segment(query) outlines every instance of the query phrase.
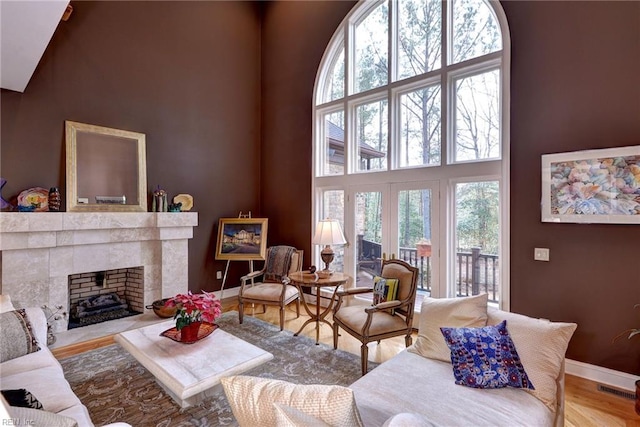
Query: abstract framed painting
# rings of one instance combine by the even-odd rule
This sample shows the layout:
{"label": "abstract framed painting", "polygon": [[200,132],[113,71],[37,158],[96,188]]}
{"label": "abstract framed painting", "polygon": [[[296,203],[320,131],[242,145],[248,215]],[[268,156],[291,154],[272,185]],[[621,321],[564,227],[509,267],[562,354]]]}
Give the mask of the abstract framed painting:
{"label": "abstract framed painting", "polygon": [[640,224],[640,145],[633,146],[542,155],[542,222],[576,223]]}
{"label": "abstract framed painting", "polygon": [[219,224],[216,254],[215,258],[219,260],[264,260],[266,253],[268,218],[220,218]]}

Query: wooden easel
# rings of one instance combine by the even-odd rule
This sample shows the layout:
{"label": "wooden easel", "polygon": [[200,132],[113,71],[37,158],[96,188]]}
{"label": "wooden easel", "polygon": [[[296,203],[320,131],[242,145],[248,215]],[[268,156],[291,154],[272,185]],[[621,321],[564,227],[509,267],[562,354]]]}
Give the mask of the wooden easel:
{"label": "wooden easel", "polygon": [[[227,260],[226,266],[225,269],[223,276],[221,288],[220,293],[220,300],[224,299],[223,298],[224,292],[224,288],[228,272],[229,267],[231,260]],[[238,218],[251,218],[251,212],[250,210],[248,214],[243,214],[241,210],[238,216]],[[253,264],[253,260],[249,260],[249,269],[250,269],[249,273],[252,273],[254,265]]]}

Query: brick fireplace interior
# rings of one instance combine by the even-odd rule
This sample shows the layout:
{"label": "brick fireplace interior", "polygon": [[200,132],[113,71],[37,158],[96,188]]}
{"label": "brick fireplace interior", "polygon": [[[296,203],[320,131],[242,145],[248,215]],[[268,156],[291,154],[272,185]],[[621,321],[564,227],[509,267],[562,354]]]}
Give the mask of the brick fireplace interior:
{"label": "brick fireplace interior", "polygon": [[134,267],[68,275],[69,291],[69,303],[70,311],[68,329],[90,325],[142,313],[144,309],[144,267]]}

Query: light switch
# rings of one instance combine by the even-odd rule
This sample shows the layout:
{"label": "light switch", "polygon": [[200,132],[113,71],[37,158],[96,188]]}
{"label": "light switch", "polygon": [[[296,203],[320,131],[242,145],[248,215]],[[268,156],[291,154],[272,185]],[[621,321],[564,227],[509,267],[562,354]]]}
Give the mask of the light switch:
{"label": "light switch", "polygon": [[222,273],[221,271],[217,271],[216,274],[216,279],[220,280],[221,278],[222,280]]}
{"label": "light switch", "polygon": [[543,261],[550,261],[550,250],[547,248],[535,248],[534,251],[534,260]]}

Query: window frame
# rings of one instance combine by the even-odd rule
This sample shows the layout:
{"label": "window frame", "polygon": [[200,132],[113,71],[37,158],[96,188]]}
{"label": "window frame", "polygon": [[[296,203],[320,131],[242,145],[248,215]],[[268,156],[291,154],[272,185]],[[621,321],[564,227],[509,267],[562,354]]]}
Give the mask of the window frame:
{"label": "window frame", "polygon": [[[453,40],[451,20],[453,9],[449,0],[445,0],[442,7],[440,68],[418,75],[397,80],[398,66],[398,20],[397,5],[394,0],[360,0],[343,20],[328,44],[319,66],[313,95],[312,189],[313,231],[323,209],[320,194],[327,188],[343,190],[346,197],[349,186],[382,183],[410,183],[416,181],[439,181],[440,185],[439,223],[435,228],[445,254],[439,260],[442,282],[435,285],[440,291],[438,297],[452,296],[455,259],[451,248],[455,246],[451,229],[455,222],[455,184],[459,182],[486,181],[497,181],[499,186],[499,211],[500,307],[508,311],[510,295],[509,282],[510,272],[509,247],[510,160],[510,83],[511,45],[508,23],[502,6],[495,0],[484,0],[493,15],[501,37],[502,49],[454,64],[450,63],[453,52],[448,45]],[[500,146],[498,158],[455,161],[455,80],[495,69],[499,72],[499,96]],[[439,83],[441,92],[441,149],[439,165],[423,165],[401,166],[398,158],[401,129],[398,125],[400,117],[400,97],[404,94]],[[355,76],[351,69],[355,59],[355,46],[351,46],[354,39],[356,25],[366,19],[370,12],[384,2],[389,3],[387,67],[388,84],[367,91],[352,93]],[[355,107],[380,98],[387,98],[387,168],[381,170],[361,171],[357,169],[358,153],[356,130]],[[323,115],[340,110],[345,114],[344,126],[345,146],[343,174],[322,175],[326,150],[324,134]],[[331,76],[341,49],[344,49],[344,97],[324,102],[324,95],[330,89],[325,86]],[[319,260],[319,247],[312,247],[312,260]],[[353,226],[353,221],[345,211],[345,227]]]}

